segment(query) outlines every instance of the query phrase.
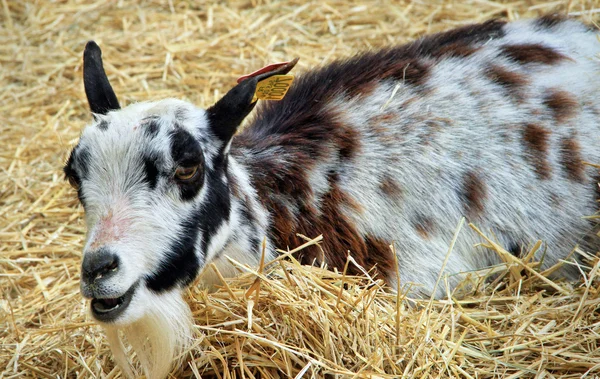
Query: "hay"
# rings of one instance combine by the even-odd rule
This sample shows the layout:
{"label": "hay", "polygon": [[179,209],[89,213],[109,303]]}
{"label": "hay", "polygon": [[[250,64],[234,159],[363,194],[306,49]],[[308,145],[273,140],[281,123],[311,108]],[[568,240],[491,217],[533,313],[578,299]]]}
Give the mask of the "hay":
{"label": "hay", "polygon": [[[86,305],[78,291],[80,252],[85,230],[81,210],[72,191],[62,179],[61,167],[83,124],[90,119],[81,82],[81,56],[85,40],[96,39],[103,48],[110,77],[123,105],[135,100],[157,99],[169,96],[184,98],[206,107],[235,82],[235,78],[271,62],[300,57],[299,70],[366,48],[405,42],[423,34],[497,16],[515,19],[567,8],[587,20],[600,20],[600,1],[476,1],[465,4],[448,1],[380,1],[278,2],[251,0],[214,4],[168,1],[81,1],[31,2],[3,0],[0,16],[0,236],[0,378],[113,378],[122,376],[113,366],[104,335],[86,314]],[[385,291],[376,279],[350,277],[318,268],[301,267],[290,257],[266,265],[263,273],[242,267],[243,274],[212,295],[192,288],[188,294],[199,333],[192,350],[186,353],[186,364],[176,376],[232,378],[322,377],[326,376],[383,378],[414,377],[516,378],[597,377],[600,367],[600,307],[598,259],[589,260],[591,272],[582,283],[571,284],[551,281],[527,256],[521,261],[511,260],[493,270],[498,277],[487,285],[480,279],[491,272],[471,273],[478,290],[462,294],[461,300],[415,301]],[[511,256],[483,236],[481,240],[503,257]]]}

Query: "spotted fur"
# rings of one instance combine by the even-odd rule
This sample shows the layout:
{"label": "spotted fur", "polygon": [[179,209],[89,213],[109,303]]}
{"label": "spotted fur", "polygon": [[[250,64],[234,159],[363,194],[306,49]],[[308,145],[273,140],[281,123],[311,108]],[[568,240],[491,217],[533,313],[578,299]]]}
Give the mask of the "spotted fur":
{"label": "spotted fur", "polygon": [[[139,355],[150,378],[164,377],[174,356],[190,338],[189,310],[181,300],[181,291],[199,276],[208,286],[216,281],[212,270],[203,270],[213,262],[226,277],[237,274],[227,258],[255,266],[260,259],[262,238],[267,237],[267,260],[276,257],[276,249],[293,248],[305,241],[299,235],[324,235],[323,243],[298,253],[304,263],[321,263],[342,270],[350,253],[358,264],[397,287],[397,271],[402,282],[418,283],[415,294],[443,295],[443,289],[434,287],[457,223],[463,216],[491,234],[514,254],[519,254],[534,240],[541,237],[547,246],[543,269],[565,256],[580,241],[586,249],[598,249],[587,237],[593,225],[581,217],[596,212],[598,172],[582,162],[600,162],[600,60],[600,44],[597,31],[576,21],[550,16],[541,19],[510,23],[492,21],[426,37],[408,45],[368,52],[300,74],[283,101],[260,103],[248,127],[234,137],[239,125],[253,109],[252,96],[258,79],[291,70],[294,63],[243,81],[207,111],[175,99],[133,104],[121,109],[102,67],[99,47],[90,42],[84,55],[84,82],[95,122],[84,130],[65,167],[65,174],[76,187],[85,210],[88,234],[84,250],[82,293],[98,306],[92,314],[107,327],[118,364],[128,366],[117,330],[124,329]],[[471,230],[462,231],[444,270],[453,286],[459,278],[456,274],[498,264],[496,254],[472,247],[481,240]],[[189,179],[182,179],[178,172],[193,172]],[[561,274],[574,279],[574,271],[564,270]],[[128,300],[104,313],[101,309]]]}

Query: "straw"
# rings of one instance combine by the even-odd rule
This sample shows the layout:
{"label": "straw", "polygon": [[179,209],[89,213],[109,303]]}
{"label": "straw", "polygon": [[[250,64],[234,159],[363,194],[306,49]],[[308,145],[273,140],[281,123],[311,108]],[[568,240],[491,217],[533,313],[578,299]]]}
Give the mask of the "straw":
{"label": "straw", "polygon": [[[104,333],[87,314],[87,304],[79,294],[79,268],[85,229],[82,210],[60,171],[84,124],[91,121],[82,84],[82,51],[87,40],[94,39],[102,46],[108,74],[123,106],[136,101],[174,97],[186,99],[207,108],[234,84],[236,78],[271,63],[300,57],[297,72],[367,49],[407,42],[423,35],[494,17],[517,19],[566,10],[589,22],[600,22],[600,1],[428,1],[388,0],[307,2],[303,1],[237,0],[214,3],[198,1],[29,1],[3,0],[0,5],[0,287],[0,378],[123,378],[112,359]],[[433,301],[406,298],[407,282],[397,295],[375,278],[357,277],[319,267],[299,266],[291,253],[259,267],[240,267],[241,276],[224,280],[218,291],[208,293],[193,285],[186,295],[196,323],[196,339],[172,377],[219,378],[446,378],[453,377],[476,378],[595,378],[600,370],[600,329],[599,260],[591,255],[582,264],[587,277],[578,283],[565,283],[540,271],[531,253],[520,259],[508,258],[505,248],[495,243],[493,237],[482,233],[481,242],[506,260],[506,264],[469,275],[474,286],[463,284],[446,299]],[[314,230],[306,245],[318,243],[322,231]]]}

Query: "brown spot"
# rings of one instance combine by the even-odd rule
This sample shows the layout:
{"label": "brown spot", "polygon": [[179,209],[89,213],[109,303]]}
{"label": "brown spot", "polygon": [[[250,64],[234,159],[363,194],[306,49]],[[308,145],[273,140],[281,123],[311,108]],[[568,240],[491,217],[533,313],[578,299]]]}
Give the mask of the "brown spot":
{"label": "brown spot", "polygon": [[[330,268],[344,269],[347,255],[351,254],[356,261],[366,269],[370,269],[367,251],[365,242],[358,232],[354,224],[341,210],[346,196],[335,183],[330,191],[322,199],[319,210],[317,210],[310,206],[306,206],[300,209],[300,215],[294,228],[294,233],[299,233],[314,237],[319,234],[323,234],[324,238],[321,246],[324,251],[325,261]],[[299,253],[299,259],[304,264],[312,264],[315,260],[320,263],[322,254],[318,248],[307,248]],[[359,272],[356,268],[350,266],[351,274],[355,274]],[[293,246],[298,246],[301,241],[297,241]]]}
{"label": "brown spot", "polygon": [[385,175],[380,183],[379,187],[382,192],[387,196],[397,198],[402,196],[402,189],[398,183],[394,179],[387,175]]}
{"label": "brown spot", "polygon": [[458,43],[453,43],[440,47],[440,49],[432,53],[432,56],[438,58],[446,58],[450,57],[457,58],[464,58],[470,56],[476,52],[481,48],[460,42],[456,42]]}
{"label": "brown spot", "polygon": [[518,102],[523,102],[523,88],[528,82],[526,77],[516,72],[510,71],[498,65],[492,65],[486,72],[487,77],[493,82],[501,86]]}
{"label": "brown spot", "polygon": [[487,196],[487,190],[485,185],[478,175],[473,172],[467,172],[463,178],[463,194],[465,205],[465,214],[470,218],[475,218],[481,215],[484,210],[484,202]]}
{"label": "brown spot", "polygon": [[345,124],[342,117],[333,109],[323,110],[320,105],[303,112],[299,110],[284,110],[280,114],[273,102],[259,109],[254,125],[250,125],[233,138],[231,152],[234,156],[245,150],[253,153],[244,153],[244,159],[249,168],[253,183],[261,198],[272,195],[290,196],[296,200],[303,201],[311,198],[313,194],[308,178],[308,174],[314,166],[325,160],[341,158],[345,160],[351,159],[361,149],[359,132]]}
{"label": "brown spot", "polygon": [[271,235],[276,237],[277,247],[285,250],[287,247],[292,248],[299,246],[297,237],[293,233],[295,222],[294,217],[290,211],[279,199],[267,198],[266,199],[262,199],[263,205],[267,208],[271,215]]}
{"label": "brown spot", "polygon": [[441,131],[448,128],[452,126],[454,120],[446,118],[435,117],[429,119],[423,120],[418,131],[417,131],[421,146],[429,145]]}
{"label": "brown spot", "polygon": [[434,227],[434,223],[432,219],[428,217],[423,216],[419,216],[415,219],[414,224],[415,230],[425,239],[426,239],[430,238],[432,231],[433,233]]}
{"label": "brown spot", "polygon": [[549,14],[541,17],[536,20],[535,23],[538,27],[546,29],[551,29],[557,25],[569,19],[568,18],[567,16],[563,14]]}
{"label": "brown spot", "polygon": [[376,114],[368,119],[367,124],[373,137],[377,138],[384,148],[391,148],[399,143],[397,134],[392,131],[396,128],[391,127],[398,122],[399,118],[397,113],[392,111],[387,111],[387,112]]}
{"label": "brown spot", "polygon": [[365,257],[363,261],[364,267],[368,270],[373,267],[375,268],[377,272],[383,275],[383,279],[394,278],[398,269],[395,263],[396,261],[393,255],[390,242],[367,234],[364,239],[366,247],[365,252]]}
{"label": "brown spot", "polygon": [[567,58],[566,56],[551,48],[538,44],[517,44],[513,45],[506,45],[502,47],[502,52],[510,59],[519,63],[524,64],[534,63],[543,64],[548,64],[548,65],[557,63]]}
{"label": "brown spot", "polygon": [[552,90],[545,98],[543,102],[553,113],[553,116],[557,123],[564,123],[577,114],[579,106],[579,103],[574,95],[566,91],[558,90]]}
{"label": "brown spot", "polygon": [[351,196],[346,192],[340,189],[339,185],[337,184],[338,180],[337,175],[333,174],[335,175],[330,175],[329,181],[332,186],[329,192],[326,197],[329,196],[333,200],[337,202],[341,205],[359,214],[364,213],[364,208],[355,198]]}
{"label": "brown spot", "polygon": [[499,20],[491,20],[480,24],[467,25],[444,32],[428,36],[418,40],[407,46],[410,53],[415,56],[436,56],[442,51],[453,52],[459,56],[459,54],[470,54],[474,52],[470,49],[475,49],[482,44],[487,42],[504,36],[503,28],[506,22]]}
{"label": "brown spot", "polygon": [[573,138],[567,138],[562,140],[560,150],[560,161],[569,179],[581,183],[585,182],[585,169],[582,158],[580,144]]}
{"label": "brown spot", "polygon": [[[306,241],[296,235],[298,234],[314,237],[322,233],[324,237],[321,247],[311,246],[299,252],[298,257],[301,263],[306,264],[320,263],[324,259],[329,268],[343,269],[349,252],[360,265],[368,270],[376,266],[376,270],[386,278],[394,268],[394,260],[388,247],[389,243],[372,237],[361,237],[353,221],[343,213],[342,209],[359,212],[363,209],[358,202],[345,192],[340,189],[336,175],[331,175],[330,180],[331,190],[320,199],[319,208],[314,206],[312,201],[305,201],[297,202],[298,210],[297,218],[294,216],[284,202],[278,201],[272,196],[262,199],[264,206],[272,213],[272,219],[270,235],[277,247],[283,249],[297,247]],[[359,270],[351,265],[349,269],[349,274],[360,274]]]}
{"label": "brown spot", "polygon": [[359,132],[351,127],[342,127],[339,131],[334,137],[335,142],[339,149],[340,157],[344,159],[350,159],[354,157],[360,148],[360,137]]}
{"label": "brown spot", "polygon": [[[372,123],[374,124],[369,124],[370,129],[374,136],[375,136],[381,141],[390,141],[390,136],[389,130],[387,127],[382,124],[378,124]],[[393,140],[397,142],[395,139]]]}
{"label": "brown spot", "polygon": [[399,118],[398,114],[396,112],[388,111],[389,112],[379,113],[369,118],[368,121],[369,125],[373,126],[384,125],[396,124]]}
{"label": "brown spot", "polygon": [[364,99],[372,95],[379,86],[379,82],[375,81],[366,82],[366,81],[356,85],[349,93],[351,96],[355,96]]}
{"label": "brown spot", "polygon": [[[425,62],[417,60],[411,60],[413,61],[404,62],[396,65],[389,70],[389,76],[403,83],[418,86],[424,84],[427,79],[430,72],[430,65]],[[388,75],[385,75],[381,78],[385,79]]]}
{"label": "brown spot", "polygon": [[528,159],[533,166],[537,176],[541,179],[549,179],[551,175],[551,169],[547,158],[549,143],[548,145],[549,131],[535,124],[528,124],[524,126],[523,137],[527,151],[527,155]]}

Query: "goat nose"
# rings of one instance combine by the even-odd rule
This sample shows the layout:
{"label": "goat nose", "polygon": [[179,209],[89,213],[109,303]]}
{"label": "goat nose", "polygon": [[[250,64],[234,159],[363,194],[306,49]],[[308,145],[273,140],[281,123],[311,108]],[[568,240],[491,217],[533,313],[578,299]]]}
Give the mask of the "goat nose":
{"label": "goat nose", "polygon": [[96,251],[84,254],[82,265],[82,276],[86,281],[91,282],[114,273],[118,270],[119,264],[119,260],[116,255],[105,248],[102,248]]}

